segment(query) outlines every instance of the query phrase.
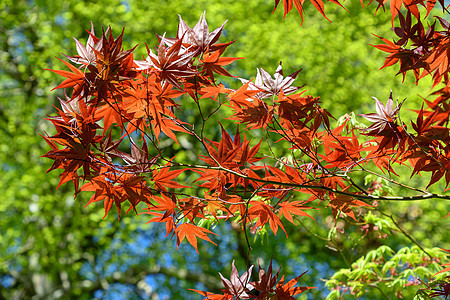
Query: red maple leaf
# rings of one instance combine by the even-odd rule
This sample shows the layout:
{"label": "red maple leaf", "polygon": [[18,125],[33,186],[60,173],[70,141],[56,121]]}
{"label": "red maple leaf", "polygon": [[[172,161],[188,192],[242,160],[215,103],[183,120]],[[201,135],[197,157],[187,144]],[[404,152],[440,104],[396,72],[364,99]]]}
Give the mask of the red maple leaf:
{"label": "red maple leaf", "polygon": [[346,215],[357,221],[353,211],[351,207],[372,206],[368,204],[351,196],[347,195],[339,194],[335,194],[333,195],[332,195],[329,203],[328,206],[331,206],[333,215],[335,219],[336,219],[340,212],[342,212]]}
{"label": "red maple leaf", "polygon": [[296,299],[292,296],[298,295],[307,290],[317,288],[315,287],[295,286],[298,282],[298,280],[308,271],[305,271],[305,272],[286,283],[284,281],[284,274],[281,279],[277,284],[275,289],[275,293],[277,297],[277,299],[284,300],[292,300]]}
{"label": "red maple leaf", "polygon": [[303,216],[309,217],[313,219],[314,221],[314,218],[303,210],[310,209],[312,209],[312,207],[308,207],[303,205],[305,203],[302,201],[284,201],[280,203],[279,204],[280,208],[279,209],[279,215],[280,219],[283,216],[289,221],[295,225],[296,225],[292,217],[292,215]]}
{"label": "red maple leaf", "polygon": [[161,41],[158,47],[157,56],[152,51],[148,49],[148,56],[146,61],[134,61],[138,66],[138,70],[145,70],[152,67],[156,69],[161,79],[182,90],[182,88],[179,82],[180,78],[190,77],[198,73],[189,66],[192,59],[198,52],[193,49],[182,49],[182,40],[179,39],[168,48],[165,45],[166,38],[162,37]]}
{"label": "red maple leaf", "polygon": [[224,47],[214,52],[208,52],[204,54],[202,59],[200,59],[203,74],[210,78],[211,82],[214,82],[214,73],[216,73],[225,76],[231,77],[235,77],[222,67],[223,66],[228,65],[237,60],[243,58],[227,57],[220,57],[225,49]]}
{"label": "red maple leaf", "polygon": [[291,74],[285,78],[283,77],[282,62],[280,61],[279,65],[276,70],[273,78],[268,72],[261,68],[259,70],[257,67],[257,75],[254,83],[242,78],[239,78],[243,84],[249,84],[248,86],[250,90],[256,90],[261,91],[255,96],[261,99],[265,98],[269,98],[279,94],[282,90],[285,95],[290,94],[295,92],[302,87],[291,86],[301,69]]}
{"label": "red maple leaf", "polygon": [[103,201],[104,205],[105,214],[103,218],[105,218],[114,203],[115,204],[119,213],[119,219],[121,212],[121,204],[126,201],[131,203],[130,209],[136,210],[136,207],[139,202],[143,202],[150,205],[149,197],[151,196],[151,191],[145,184],[145,177],[133,175],[135,174],[123,173],[119,174],[111,172],[106,172],[95,177],[81,187],[81,191],[94,191],[94,193],[86,206],[94,202]]}
{"label": "red maple leaf", "polygon": [[181,39],[183,43],[188,46],[193,46],[201,52],[214,51],[218,48],[214,44],[217,42],[227,21],[225,21],[222,25],[211,32],[209,32],[209,28],[205,18],[206,12],[203,12],[199,20],[195,26],[191,28],[187,25],[179,14],[179,23],[177,35],[177,39],[169,38],[165,38],[165,42],[168,46],[172,46],[179,39]]}
{"label": "red maple leaf", "polygon": [[250,266],[250,268],[240,276],[236,268],[233,259],[232,265],[232,269],[230,279],[225,278],[220,272],[219,274],[225,287],[226,293],[234,296],[239,299],[248,299],[252,297],[247,293],[253,289],[253,287],[250,283],[251,275],[253,267],[254,266]]}
{"label": "red maple leaf", "polygon": [[250,219],[257,220],[254,224],[254,229],[261,228],[268,222],[275,236],[277,232],[279,227],[284,231],[287,237],[287,233],[280,219],[274,212],[274,208],[271,206],[261,201],[250,201],[250,206],[248,210],[248,215]]}
{"label": "red maple leaf", "polygon": [[207,229],[200,227],[190,223],[184,223],[176,226],[175,232],[177,239],[177,249],[183,240],[186,238],[191,245],[195,248],[198,254],[197,243],[197,238],[200,238],[209,242],[217,246],[208,236],[207,234],[212,234],[216,235],[216,234]]}
{"label": "red maple leaf", "polygon": [[[284,16],[285,18],[286,14],[290,12],[294,6],[300,15],[302,20],[301,24],[303,24],[303,5],[305,1],[306,0],[283,0],[284,12]],[[326,16],[325,13],[324,8],[324,4],[322,0],[311,0],[312,3],[318,11],[322,14],[324,18],[331,22]],[[331,2],[343,7],[338,0],[328,0]],[[280,1],[281,0],[275,0],[275,7],[273,12],[275,11]]]}
{"label": "red maple leaf", "polygon": [[167,188],[189,188],[189,186],[185,186],[178,183],[172,180],[173,179],[183,172],[187,170],[186,169],[182,169],[169,171],[169,170],[171,163],[167,163],[165,166],[157,169],[153,170],[151,179],[149,179],[155,183],[155,188],[159,191],[167,191]]}
{"label": "red maple leaf", "polygon": [[53,72],[66,78],[67,78],[57,86],[51,90],[57,89],[64,88],[74,88],[72,95],[72,100],[84,94],[85,95],[89,94],[89,85],[86,80],[86,76],[84,72],[73,66],[69,63],[57,58],[59,60],[63,62],[72,72],[67,71],[63,70],[57,70],[45,69]]}

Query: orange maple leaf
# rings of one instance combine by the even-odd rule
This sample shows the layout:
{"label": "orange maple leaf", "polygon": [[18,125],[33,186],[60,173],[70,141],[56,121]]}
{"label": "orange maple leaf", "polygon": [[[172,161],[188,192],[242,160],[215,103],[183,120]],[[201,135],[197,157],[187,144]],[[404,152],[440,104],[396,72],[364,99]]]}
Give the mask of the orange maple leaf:
{"label": "orange maple leaf", "polygon": [[312,207],[308,207],[303,205],[304,202],[300,201],[294,201],[290,202],[286,201],[280,203],[279,215],[280,219],[283,216],[289,221],[295,225],[292,215],[304,216],[309,217],[315,220],[312,216],[305,212],[303,211],[306,209],[312,209]]}
{"label": "orange maple leaf", "polygon": [[209,242],[217,246],[208,236],[207,234],[212,234],[217,235],[209,230],[195,225],[190,223],[184,223],[177,226],[175,230],[176,235],[177,239],[177,250],[183,239],[187,238],[188,242],[196,249],[197,253],[199,253],[197,247],[197,238],[200,238]]}

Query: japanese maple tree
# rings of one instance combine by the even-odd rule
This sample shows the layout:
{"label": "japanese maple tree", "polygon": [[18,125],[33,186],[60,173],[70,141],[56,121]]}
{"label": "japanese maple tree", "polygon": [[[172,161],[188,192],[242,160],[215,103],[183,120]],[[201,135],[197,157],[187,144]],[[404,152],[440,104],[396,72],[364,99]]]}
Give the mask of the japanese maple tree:
{"label": "japanese maple tree", "polygon": [[[147,45],[147,56],[140,61],[133,56],[133,49],[124,50],[122,44],[125,30],[115,37],[109,28],[97,35],[91,25],[86,46],[75,39],[77,55],[64,54],[68,61],[61,60],[68,70],[50,70],[65,78],[55,89],[64,89],[64,96],[55,115],[47,118],[55,126],[56,134],[42,136],[52,149],[44,156],[55,161],[49,170],[61,169],[59,185],[72,182],[76,196],[84,190],[93,193],[88,203],[103,202],[105,217],[112,213],[121,216],[123,209],[147,216],[149,222],[159,223],[166,228],[167,236],[175,237],[177,246],[186,241],[198,251],[198,239],[212,243],[220,237],[205,225],[217,222],[231,222],[239,225],[251,250],[247,237],[268,229],[276,234],[281,230],[287,236],[286,225],[297,226],[297,219],[312,218],[311,209],[329,210],[334,220],[342,219],[363,220],[366,230],[376,230],[368,220],[380,201],[409,201],[429,199],[450,200],[450,194],[429,192],[428,188],[438,182],[450,183],[449,88],[449,47],[450,23],[440,16],[431,25],[425,25],[423,16],[429,20],[436,1],[391,1],[392,24],[399,23],[393,30],[399,39],[393,41],[380,37],[382,44],[373,46],[389,54],[382,68],[398,64],[403,78],[410,70],[417,81],[429,75],[438,88],[422,107],[416,109],[417,117],[410,125],[402,121],[399,115],[403,102],[394,99],[395,87],[387,100],[374,99],[374,111],[359,115],[371,124],[367,127],[357,126],[348,115],[336,123],[331,113],[322,107],[319,95],[309,95],[303,87],[294,84],[300,70],[285,77],[281,61],[273,74],[259,67],[255,79],[239,79],[241,87],[234,89],[219,81],[225,77],[238,78],[227,70],[227,65],[243,58],[223,56],[234,41],[218,43],[227,21],[211,32],[204,13],[194,27],[189,27],[181,17],[176,38],[159,35],[159,43],[153,50]],[[233,262],[230,278],[220,274],[224,287],[221,294],[195,290],[208,299],[290,299],[314,287],[297,286],[302,274],[288,281],[269,265],[267,271],[260,266],[258,276],[252,276],[254,262],[250,262],[241,276]],[[181,162],[165,154],[162,142],[169,140],[180,145],[180,136],[197,141],[204,148],[194,160]],[[395,176],[400,165],[411,167],[411,177],[431,174],[427,187],[407,185]],[[415,193],[411,196],[379,194],[383,182],[396,185]],[[190,124],[183,114],[184,102],[195,103],[201,126]],[[356,278],[362,283],[375,285],[388,280],[376,273]],[[362,287],[346,286],[344,280],[335,279],[334,289],[359,294]],[[283,2],[285,16],[294,6],[303,18],[303,1],[287,1]],[[448,283],[442,283],[443,291],[430,288],[421,290],[423,295],[448,295]],[[421,247],[419,242],[413,241],[426,256],[426,264],[441,262]],[[289,156],[277,156],[272,145],[284,145]],[[370,188],[360,183],[361,173],[372,176]],[[323,1],[311,1],[327,20]],[[221,137],[207,135],[207,126],[215,126]],[[260,132],[261,139],[255,141],[249,138],[249,131]],[[225,120],[233,120],[234,126],[223,126]],[[207,102],[215,104],[216,109],[206,109]],[[379,256],[377,263],[386,262],[387,257]],[[389,1],[378,1],[378,10]],[[440,0],[441,8],[446,12],[445,4]],[[330,1],[341,6],[340,1]],[[383,253],[392,253],[384,248]]]}

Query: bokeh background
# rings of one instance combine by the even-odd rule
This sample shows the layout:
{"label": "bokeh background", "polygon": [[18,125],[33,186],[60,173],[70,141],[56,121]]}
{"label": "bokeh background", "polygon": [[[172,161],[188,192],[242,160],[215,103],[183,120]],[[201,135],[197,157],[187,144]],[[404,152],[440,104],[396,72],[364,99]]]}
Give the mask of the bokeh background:
{"label": "bokeh background", "polygon": [[[412,77],[406,77],[404,85],[394,68],[379,70],[384,62],[384,54],[369,45],[381,43],[372,33],[391,38],[394,34],[389,28],[391,14],[381,11],[374,16],[375,6],[362,9],[359,0],[343,3],[349,12],[330,3],[326,7],[327,16],[334,22],[329,24],[314,8],[306,7],[304,25],[300,27],[300,16],[295,13],[289,14],[284,21],[281,7],[272,15],[274,3],[270,0],[173,0],[169,1],[137,0],[56,1],[48,0],[1,0],[0,6],[0,299],[200,299],[189,288],[216,291],[222,287],[218,273],[229,276],[233,258],[242,273],[245,269],[246,244],[240,230],[227,224],[216,227],[218,247],[203,242],[199,247],[200,255],[186,242],[176,249],[174,237],[165,237],[165,227],[146,223],[149,217],[129,213],[118,221],[113,212],[103,219],[102,204],[85,207],[90,194],[82,194],[74,200],[72,186],[68,185],[55,190],[59,180],[56,172],[45,174],[52,161],[41,157],[50,149],[39,134],[52,133],[52,129],[45,116],[54,112],[60,91],[51,91],[62,79],[46,69],[64,69],[64,65],[55,58],[76,54],[74,37],[85,43],[91,20],[97,33],[110,25],[116,37],[125,26],[125,49],[140,44],[134,52],[137,59],[145,54],[145,42],[151,47],[158,44],[156,35],[176,36],[179,13],[192,28],[204,10],[211,30],[228,20],[220,41],[237,40],[227,51],[226,56],[245,57],[228,67],[231,73],[243,78],[255,78],[257,68],[263,68],[273,74],[280,60],[286,75],[303,68],[296,81],[297,85],[305,84],[309,94],[321,97],[324,106],[337,118],[352,111],[356,114],[374,111],[373,95],[385,103],[392,88],[394,97],[407,98],[401,116],[406,119],[412,114],[407,109],[418,109],[422,98],[430,93],[428,81],[414,86]],[[328,292],[323,282],[337,270],[348,265],[317,236],[326,236],[332,225],[331,212],[313,212],[316,221],[303,220],[300,227],[287,227],[289,239],[281,234],[260,236],[253,242],[252,260],[266,266],[272,257],[288,278],[308,270],[301,284],[319,287],[303,298],[322,299]],[[450,228],[440,220],[448,211],[448,206],[438,200],[420,204],[389,204],[408,231],[425,245],[445,247],[445,238],[435,230],[439,223],[442,231]],[[378,237],[372,236],[361,241],[348,255],[357,258],[381,243]],[[168,150],[181,159],[188,158],[202,150],[197,144],[181,149],[168,145]],[[402,235],[393,235],[388,242],[395,249],[409,244]],[[358,233],[358,225],[340,224],[349,232]],[[237,79],[224,79],[226,86],[237,86]],[[210,126],[208,134],[213,137],[218,134],[217,126]],[[349,241],[341,240],[342,247]],[[183,145],[191,145],[187,139]]]}

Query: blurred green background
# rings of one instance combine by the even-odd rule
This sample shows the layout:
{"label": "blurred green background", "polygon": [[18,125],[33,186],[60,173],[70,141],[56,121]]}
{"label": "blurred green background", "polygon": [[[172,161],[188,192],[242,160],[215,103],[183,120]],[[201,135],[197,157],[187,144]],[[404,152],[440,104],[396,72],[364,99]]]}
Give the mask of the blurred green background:
{"label": "blurred green background", "polygon": [[[407,109],[418,109],[421,95],[428,96],[430,84],[424,80],[419,86],[413,85],[413,77],[407,77],[403,85],[394,68],[379,70],[384,62],[384,54],[369,45],[381,43],[372,33],[391,38],[389,13],[374,15],[374,7],[362,9],[359,1],[344,3],[349,12],[331,4],[326,5],[326,14],[334,23],[327,22],[314,8],[306,7],[304,25],[300,27],[300,16],[294,12],[284,19],[281,6],[272,16],[273,1],[189,0],[156,1],[152,0],[46,1],[1,0],[0,5],[0,200],[0,299],[93,299],[194,299],[201,298],[187,288],[216,290],[222,287],[217,272],[229,276],[233,258],[242,273],[245,269],[245,243],[241,232],[228,225],[218,226],[218,247],[201,242],[199,257],[186,242],[177,252],[174,239],[164,238],[165,227],[147,224],[145,215],[125,215],[119,222],[113,212],[104,219],[102,205],[85,207],[90,194],[82,194],[74,201],[72,187],[68,185],[55,190],[59,180],[56,172],[44,173],[51,166],[51,160],[40,158],[50,149],[39,135],[53,130],[44,117],[54,112],[59,91],[51,91],[62,79],[45,69],[63,69],[64,65],[55,58],[76,54],[73,36],[85,43],[91,20],[97,33],[110,24],[115,37],[125,28],[125,49],[139,44],[134,57],[140,59],[145,53],[145,42],[151,47],[157,44],[156,35],[176,36],[179,13],[192,28],[204,10],[211,31],[228,19],[220,41],[237,40],[226,52],[226,56],[245,57],[227,68],[232,74],[248,79],[256,77],[256,68],[262,68],[273,74],[280,60],[286,75],[303,68],[296,81],[297,85],[305,84],[309,94],[320,97],[324,105],[336,118],[354,110],[355,114],[374,111],[373,95],[385,103],[392,88],[394,97],[407,98],[402,114],[405,119],[412,115]],[[287,227],[289,238],[271,235],[254,243],[253,261],[266,265],[272,256],[276,265],[282,267],[288,278],[309,270],[302,284],[320,287],[304,296],[318,300],[328,294],[322,279],[329,278],[336,270],[348,266],[334,251],[310,232],[326,237],[332,223],[328,212],[315,212],[316,221],[302,220],[304,227]],[[450,228],[442,219],[448,211],[448,204],[434,200],[423,203],[384,203],[386,211],[393,210],[406,229],[426,246],[449,247],[445,235],[436,231],[437,225],[443,233]],[[409,243],[404,236],[392,234],[386,242],[375,236],[365,238],[348,254],[353,260],[385,242],[396,249]],[[193,145],[190,149],[171,149],[179,158],[192,157],[201,147]],[[360,236],[358,224],[340,224],[350,232]],[[210,127],[208,135],[213,137],[219,133],[217,124]],[[225,79],[227,86],[237,86],[237,80]],[[348,242],[342,237],[336,243],[344,248]]]}

